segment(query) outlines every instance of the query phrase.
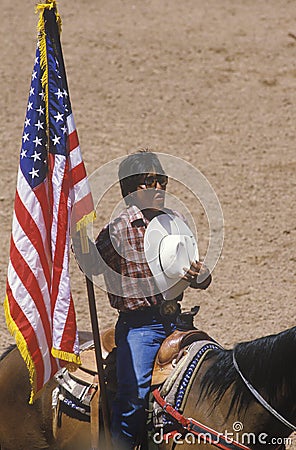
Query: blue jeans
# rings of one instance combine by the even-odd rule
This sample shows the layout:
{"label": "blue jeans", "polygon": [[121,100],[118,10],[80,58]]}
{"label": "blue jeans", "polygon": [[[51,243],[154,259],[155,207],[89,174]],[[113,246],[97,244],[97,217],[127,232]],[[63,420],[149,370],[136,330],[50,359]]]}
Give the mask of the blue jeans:
{"label": "blue jeans", "polygon": [[114,448],[120,450],[128,450],[132,449],[141,442],[145,433],[146,415],[154,361],[161,344],[166,337],[174,331],[175,325],[168,320],[161,317],[158,311],[153,308],[147,308],[147,310],[124,313],[121,312],[115,328],[115,337],[117,349],[117,394],[112,409],[111,432]]}

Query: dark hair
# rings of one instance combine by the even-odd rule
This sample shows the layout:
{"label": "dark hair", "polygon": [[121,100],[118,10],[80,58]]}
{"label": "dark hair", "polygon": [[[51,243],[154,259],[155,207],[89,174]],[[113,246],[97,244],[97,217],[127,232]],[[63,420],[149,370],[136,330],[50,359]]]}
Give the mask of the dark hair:
{"label": "dark hair", "polygon": [[154,172],[157,174],[165,174],[157,155],[147,149],[144,149],[132,154],[120,162],[118,173],[122,195],[125,200],[126,204],[130,204],[130,198],[129,194],[137,190],[137,188],[143,181],[144,176],[149,173]]}

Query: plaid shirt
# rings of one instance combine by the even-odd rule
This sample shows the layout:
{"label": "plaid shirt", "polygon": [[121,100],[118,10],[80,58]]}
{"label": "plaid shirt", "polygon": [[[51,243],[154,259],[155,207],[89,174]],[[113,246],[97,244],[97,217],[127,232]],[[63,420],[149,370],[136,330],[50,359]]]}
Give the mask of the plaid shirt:
{"label": "plaid shirt", "polygon": [[[137,207],[133,205],[124,210],[118,217],[104,227],[97,237],[96,244],[98,251],[102,258],[100,262],[100,273],[103,273],[107,291],[111,306],[121,311],[126,311],[135,310],[158,305],[162,302],[163,298],[159,292],[148,264],[145,258],[144,249],[144,235],[149,221]],[[184,220],[183,216],[177,212],[167,209],[168,214],[176,215]],[[177,299],[182,300],[182,295]]]}

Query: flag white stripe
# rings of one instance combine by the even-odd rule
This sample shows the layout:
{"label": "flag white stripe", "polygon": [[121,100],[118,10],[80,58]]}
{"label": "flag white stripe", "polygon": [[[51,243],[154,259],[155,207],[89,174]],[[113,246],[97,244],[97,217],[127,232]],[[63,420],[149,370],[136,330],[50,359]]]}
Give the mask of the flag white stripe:
{"label": "flag white stripe", "polygon": [[53,208],[52,215],[53,217],[51,233],[51,239],[52,259],[54,262],[54,256],[56,251],[57,239],[57,229],[59,221],[59,216],[58,218],[60,203],[61,191],[62,185],[62,181],[64,178],[66,159],[63,155],[55,155],[54,168],[52,174],[52,180],[53,202]]}
{"label": "flag white stripe", "polygon": [[76,148],[71,151],[69,155],[70,165],[70,170],[74,169],[76,167],[80,164],[82,163],[82,158],[80,148],[78,145]]}
{"label": "flag white stripe", "polygon": [[87,178],[85,178],[75,184],[74,188],[75,202],[75,203],[79,201],[83,198],[87,196],[90,192],[90,190],[89,183]]}
{"label": "flag white stripe", "polygon": [[76,130],[76,128],[73,114],[71,112],[71,114],[67,116],[67,122],[68,134],[72,134],[71,133]]}

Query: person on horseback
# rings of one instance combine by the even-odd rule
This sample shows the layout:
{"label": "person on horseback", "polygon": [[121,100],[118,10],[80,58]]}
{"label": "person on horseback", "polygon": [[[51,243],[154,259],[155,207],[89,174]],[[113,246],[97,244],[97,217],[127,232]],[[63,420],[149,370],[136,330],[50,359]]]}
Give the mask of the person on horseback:
{"label": "person on horseback", "polygon": [[[100,256],[93,273],[103,273],[110,304],[118,310],[119,314],[115,329],[115,339],[117,350],[117,394],[112,406],[111,425],[111,434],[114,448],[122,450],[132,450],[143,441],[145,435],[146,413],[154,360],[163,340],[175,330],[177,317],[180,310],[178,302],[182,300],[183,291],[172,301],[178,308],[168,308],[170,314],[165,313],[163,292],[159,292],[145,256],[144,247],[144,236],[150,222],[159,215],[172,213],[179,218],[184,219],[178,212],[169,210],[164,207],[166,190],[168,179],[156,154],[145,149],[127,156],[120,164],[118,173],[122,196],[126,205],[125,210],[103,228],[96,239],[96,246]],[[200,261],[193,261],[182,279],[195,288],[206,289],[211,282],[211,276],[207,268]],[[197,282],[197,276],[202,272],[206,273],[201,284]]]}

